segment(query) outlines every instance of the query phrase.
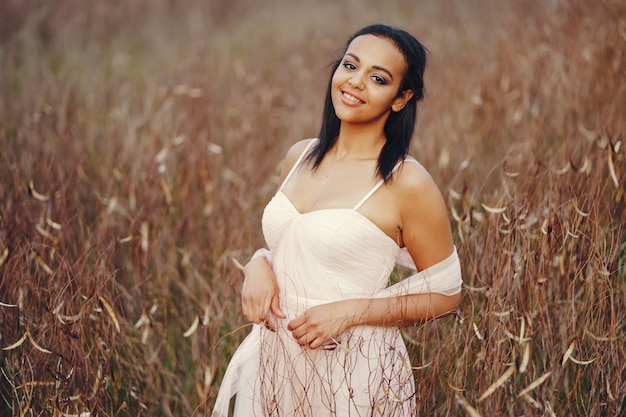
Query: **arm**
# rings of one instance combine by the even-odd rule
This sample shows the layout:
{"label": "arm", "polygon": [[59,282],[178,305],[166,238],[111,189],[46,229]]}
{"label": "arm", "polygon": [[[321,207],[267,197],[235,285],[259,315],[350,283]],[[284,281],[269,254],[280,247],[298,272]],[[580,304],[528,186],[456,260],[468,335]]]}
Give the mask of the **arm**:
{"label": "arm", "polygon": [[[460,301],[460,294],[446,295],[435,293],[396,295],[388,297],[344,300],[311,308],[289,323],[289,328],[300,344],[316,348],[328,342],[350,327],[358,325],[391,326],[409,326],[441,316],[455,309]],[[445,203],[438,189],[426,171],[418,165],[406,164],[403,168],[403,172],[394,181],[394,202],[399,214],[403,242],[419,270],[425,270],[447,259],[454,252],[454,247]]]}
{"label": "arm", "polygon": [[[244,267],[244,279],[241,297],[243,314],[250,321],[254,323],[263,323],[271,330],[276,330],[276,324],[272,316],[280,318],[286,318],[279,306],[279,290],[269,257],[270,253],[265,249],[259,249]],[[309,142],[308,139],[297,143],[290,148],[284,161],[280,177],[280,185],[292,167]]]}
{"label": "arm", "polygon": [[259,249],[252,257],[248,263],[244,266],[244,279],[241,296],[242,302],[242,310],[245,317],[250,321],[254,323],[265,323],[266,327],[272,330],[276,330],[276,324],[269,313],[271,312],[274,316],[285,319],[285,315],[280,308],[278,295],[279,291],[276,280],[269,257],[269,252],[265,249]]}

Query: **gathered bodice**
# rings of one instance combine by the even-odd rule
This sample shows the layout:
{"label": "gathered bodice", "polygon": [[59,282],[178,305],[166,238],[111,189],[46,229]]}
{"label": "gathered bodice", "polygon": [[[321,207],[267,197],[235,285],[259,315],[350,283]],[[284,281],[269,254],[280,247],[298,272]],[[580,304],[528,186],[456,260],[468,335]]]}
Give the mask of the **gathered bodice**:
{"label": "gathered bodice", "polygon": [[353,208],[321,209],[301,214],[282,191],[278,191],[267,206],[263,214],[262,225],[265,238],[273,257],[274,269],[281,292],[281,298],[285,300],[288,310],[293,307],[300,311],[314,305],[347,298],[370,297],[387,286],[389,276],[394,267],[397,256],[400,249],[394,241],[369,219]]}

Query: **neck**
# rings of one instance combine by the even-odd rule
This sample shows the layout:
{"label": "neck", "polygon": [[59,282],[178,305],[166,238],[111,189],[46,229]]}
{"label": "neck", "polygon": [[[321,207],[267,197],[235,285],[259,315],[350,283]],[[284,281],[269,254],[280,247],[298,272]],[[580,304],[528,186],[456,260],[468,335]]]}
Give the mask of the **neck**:
{"label": "neck", "polygon": [[374,128],[370,125],[363,125],[342,123],[340,129],[338,137],[334,147],[335,149],[335,155],[337,159],[378,159],[386,140],[383,130]]}

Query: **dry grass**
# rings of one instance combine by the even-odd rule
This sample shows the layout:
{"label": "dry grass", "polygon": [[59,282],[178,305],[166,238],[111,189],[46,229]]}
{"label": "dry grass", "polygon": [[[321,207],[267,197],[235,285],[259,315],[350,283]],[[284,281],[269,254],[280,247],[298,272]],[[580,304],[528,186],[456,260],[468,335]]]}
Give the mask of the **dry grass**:
{"label": "dry grass", "polygon": [[243,262],[262,243],[259,221],[262,208],[274,190],[278,160],[293,141],[316,134],[328,64],[343,40],[361,25],[379,20],[406,27],[432,50],[427,75],[428,96],[421,107],[413,153],[429,168],[448,199],[467,286],[458,315],[404,331],[415,360],[419,415],[618,416],[626,409],[626,218],[624,214],[626,171],[626,7],[620,1],[485,1],[469,3],[458,1],[321,2],[312,9],[281,0],[266,1],[262,8],[253,1],[201,2],[66,0],[54,3],[10,0],[0,4],[0,356],[0,415],[164,415],[207,415],[229,357],[248,331],[237,302],[241,277],[232,258]]}

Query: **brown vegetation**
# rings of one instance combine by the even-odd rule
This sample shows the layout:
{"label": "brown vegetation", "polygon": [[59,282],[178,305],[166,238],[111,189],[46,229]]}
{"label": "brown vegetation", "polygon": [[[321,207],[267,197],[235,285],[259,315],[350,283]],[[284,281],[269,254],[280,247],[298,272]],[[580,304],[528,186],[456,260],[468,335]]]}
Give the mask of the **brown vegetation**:
{"label": "brown vegetation", "polygon": [[10,0],[0,3],[0,385],[0,416],[208,415],[228,359],[248,330],[238,300],[241,278],[237,265],[263,244],[259,224],[262,208],[275,189],[277,166],[290,143],[316,134],[328,65],[346,36],[367,22],[382,21],[404,27],[420,38],[431,52],[426,78],[428,94],[421,106],[412,154],[428,167],[448,200],[466,284],[459,314],[403,331],[414,357],[419,415],[616,416],[626,411],[626,217],[624,213],[626,172],[626,7],[621,1],[410,1],[318,2],[307,7],[286,1],[62,1]]}

